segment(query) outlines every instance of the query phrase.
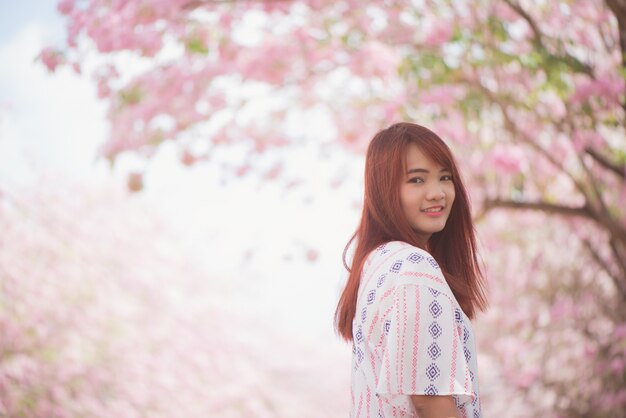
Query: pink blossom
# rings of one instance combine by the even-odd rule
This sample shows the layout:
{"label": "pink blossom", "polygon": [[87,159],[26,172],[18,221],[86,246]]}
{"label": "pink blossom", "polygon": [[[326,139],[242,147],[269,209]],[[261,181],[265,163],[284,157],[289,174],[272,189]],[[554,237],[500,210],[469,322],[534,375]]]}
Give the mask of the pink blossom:
{"label": "pink blossom", "polygon": [[582,131],[576,130],[573,134],[571,139],[574,148],[577,153],[581,153],[588,147],[598,149],[603,146],[604,142],[603,138],[599,133],[591,131]]}
{"label": "pink blossom", "polygon": [[626,367],[626,361],[622,358],[616,358],[610,361],[610,369],[616,374],[621,374],[624,370]]}
{"label": "pink blossom", "polygon": [[531,386],[541,375],[540,371],[537,369],[531,369],[529,370],[525,370],[520,373],[519,371],[514,377],[514,379],[517,385],[522,388],[527,388]]}
{"label": "pink blossom", "polygon": [[454,33],[454,24],[450,22],[446,21],[442,21],[432,24],[436,26],[430,28],[427,32],[425,36],[423,41],[426,46],[431,47],[437,47],[449,41],[452,37]]}
{"label": "pink blossom", "polygon": [[557,297],[557,299],[553,305],[550,311],[551,316],[553,321],[557,321],[568,318],[572,319],[575,312],[575,308],[571,299],[564,297]]}
{"label": "pink blossom", "polygon": [[419,103],[423,105],[428,105],[432,104],[439,105],[443,107],[452,107],[462,95],[462,89],[453,85],[445,85],[441,86],[436,86],[420,93],[419,98]]}
{"label": "pink blossom", "polygon": [[246,175],[251,170],[251,166],[248,164],[244,164],[240,166],[235,170],[235,175],[238,177],[242,177]]}
{"label": "pink blossom", "polygon": [[356,55],[350,66],[351,71],[360,76],[368,78],[375,77],[386,79],[393,76],[397,73],[397,69],[400,62],[400,58],[396,50],[380,42],[370,42],[363,46]]}
{"label": "pink blossom", "polygon": [[490,164],[500,173],[507,175],[515,174],[522,171],[523,154],[519,148],[513,147],[496,147],[489,155]]}
{"label": "pink blossom", "polygon": [[494,9],[494,14],[498,17],[505,22],[513,22],[520,19],[520,16],[507,4],[503,2],[495,2]]}
{"label": "pink blossom", "polygon": [[546,107],[548,111],[550,116],[556,120],[563,118],[566,114],[567,111],[562,99],[553,91],[550,91],[545,93],[540,96],[542,102]]}
{"label": "pink blossom", "polygon": [[57,10],[62,14],[65,15],[69,15],[72,11],[74,7],[74,4],[75,0],[60,0],[57,6]]}
{"label": "pink blossom", "polygon": [[433,128],[442,138],[450,140],[460,144],[469,144],[478,138],[473,138],[467,131],[464,118],[457,112],[449,112],[446,118],[437,119],[433,124]]}
{"label": "pink blossom", "polygon": [[187,150],[185,150],[181,156],[181,160],[182,164],[186,166],[190,166],[194,164],[197,160],[197,159],[192,153]]}
{"label": "pink blossom", "polygon": [[620,103],[621,97],[625,94],[626,82],[622,76],[604,75],[595,79],[583,78],[578,80],[575,85],[575,91],[570,100],[572,103],[579,104],[588,101],[592,97],[598,97],[616,104]]}
{"label": "pink blossom", "polygon": [[274,165],[265,173],[264,178],[267,180],[273,180],[277,178],[282,172],[284,167],[282,163],[278,163]]}
{"label": "pink blossom", "polygon": [[618,325],[614,329],[613,333],[613,337],[617,340],[618,340],[626,338],[626,323],[622,323]]}
{"label": "pink blossom", "polygon": [[308,249],[306,253],[306,259],[310,262],[314,262],[318,259],[319,255],[318,251],[317,251],[314,249]]}
{"label": "pink blossom", "polygon": [[137,192],[143,189],[144,185],[143,174],[139,172],[133,172],[128,175],[127,181],[127,185],[128,189],[132,192]]}
{"label": "pink blossom", "polygon": [[54,72],[58,65],[62,64],[64,61],[64,57],[62,53],[50,47],[46,47],[41,51],[40,56],[41,60],[50,72]]}
{"label": "pink blossom", "polygon": [[98,98],[103,99],[108,98],[111,94],[111,90],[108,84],[105,79],[101,79],[98,81],[97,88],[97,94]]}

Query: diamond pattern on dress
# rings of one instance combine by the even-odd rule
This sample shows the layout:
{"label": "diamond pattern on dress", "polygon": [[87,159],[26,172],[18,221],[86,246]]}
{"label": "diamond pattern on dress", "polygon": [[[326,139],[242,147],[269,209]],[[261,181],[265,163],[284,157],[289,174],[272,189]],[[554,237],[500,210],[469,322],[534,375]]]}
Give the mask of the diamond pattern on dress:
{"label": "diamond pattern on dress", "polygon": [[417,263],[421,262],[424,258],[424,256],[416,252],[412,253],[407,257],[407,260],[411,261],[413,263]]}
{"label": "diamond pattern on dress", "polygon": [[384,331],[385,335],[388,335],[391,327],[391,320],[386,320],[383,326]]}
{"label": "diamond pattern on dress", "polygon": [[402,260],[396,260],[392,265],[390,269],[391,272],[395,273],[399,272],[402,266],[403,262]]}
{"label": "diamond pattern on dress", "polygon": [[372,291],[371,289],[367,296],[367,304],[371,304],[374,302],[375,298],[375,294],[376,292],[374,288]]}
{"label": "diamond pattern on dress", "polygon": [[462,320],[462,318],[461,313],[459,309],[455,309],[455,321],[457,322],[461,322]]}
{"label": "diamond pattern on dress", "polygon": [[424,391],[426,395],[436,395],[438,394],[438,390],[437,389],[434,385],[430,384]]}
{"label": "diamond pattern on dress", "polygon": [[355,339],[357,343],[359,343],[363,342],[363,336],[362,327],[361,329],[360,325],[355,334]]}
{"label": "diamond pattern on dress", "polygon": [[432,363],[427,367],[426,372],[426,374],[428,378],[432,381],[433,381],[440,377],[440,370],[438,366],[434,363]]}
{"label": "diamond pattern on dress", "polygon": [[442,334],[442,330],[440,326],[437,322],[432,322],[430,326],[429,327],[429,332],[432,337],[436,339],[437,338]]}
{"label": "diamond pattern on dress", "polygon": [[378,278],[377,282],[377,286],[378,288],[381,287],[384,282],[386,275],[387,274],[383,274]]}
{"label": "diamond pattern on dress", "polygon": [[436,360],[441,354],[441,350],[435,341],[434,343],[430,344],[427,350],[432,360]]}
{"label": "diamond pattern on dress", "polygon": [[359,364],[363,361],[364,357],[364,352],[360,349],[362,348],[358,348],[356,353],[357,357],[357,363]]}
{"label": "diamond pattern on dress", "polygon": [[442,308],[440,304],[435,300],[434,300],[430,303],[429,308],[429,309],[432,315],[436,318],[440,316],[442,312]]}
{"label": "diamond pattern on dress", "polygon": [[431,266],[437,269],[441,269],[440,268],[438,264],[434,258],[430,257],[427,258],[427,259]]}

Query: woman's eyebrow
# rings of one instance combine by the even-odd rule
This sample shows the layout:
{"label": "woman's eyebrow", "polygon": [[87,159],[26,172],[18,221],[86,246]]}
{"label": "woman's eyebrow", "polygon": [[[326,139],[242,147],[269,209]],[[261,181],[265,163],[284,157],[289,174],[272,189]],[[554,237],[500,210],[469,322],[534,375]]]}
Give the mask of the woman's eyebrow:
{"label": "woman's eyebrow", "polygon": [[[426,169],[420,168],[412,168],[407,171],[407,174],[416,173],[430,173],[430,171]],[[442,172],[450,172],[450,170],[446,168],[443,168],[439,171]]]}

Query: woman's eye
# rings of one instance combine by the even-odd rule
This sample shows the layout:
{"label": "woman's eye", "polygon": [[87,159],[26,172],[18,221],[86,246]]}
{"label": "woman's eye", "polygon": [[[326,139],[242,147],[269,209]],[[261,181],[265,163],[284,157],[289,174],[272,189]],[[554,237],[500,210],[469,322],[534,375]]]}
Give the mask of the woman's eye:
{"label": "woman's eye", "polygon": [[420,177],[416,177],[409,179],[409,183],[422,183],[424,180]]}
{"label": "woman's eye", "polygon": [[450,175],[444,175],[446,176],[442,176],[441,180],[448,181],[452,181],[452,176]]}

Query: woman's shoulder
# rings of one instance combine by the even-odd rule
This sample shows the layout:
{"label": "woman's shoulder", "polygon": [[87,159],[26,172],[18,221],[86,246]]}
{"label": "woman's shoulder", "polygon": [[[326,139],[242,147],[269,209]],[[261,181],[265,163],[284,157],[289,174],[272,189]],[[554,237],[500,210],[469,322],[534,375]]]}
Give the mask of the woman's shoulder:
{"label": "woman's shoulder", "polygon": [[446,282],[438,264],[433,256],[425,250],[402,241],[392,241],[381,245],[374,250],[372,252],[368,258],[365,268],[373,274],[381,275],[382,274],[395,276],[394,281],[397,284],[409,284],[432,285],[439,287]]}
{"label": "woman's shoulder", "polygon": [[423,260],[432,260],[436,266],[435,258],[429,253],[423,249],[402,241],[391,241],[380,245],[373,250],[368,257],[368,259],[389,259],[387,260],[395,259],[395,262],[404,258],[417,263]]}

